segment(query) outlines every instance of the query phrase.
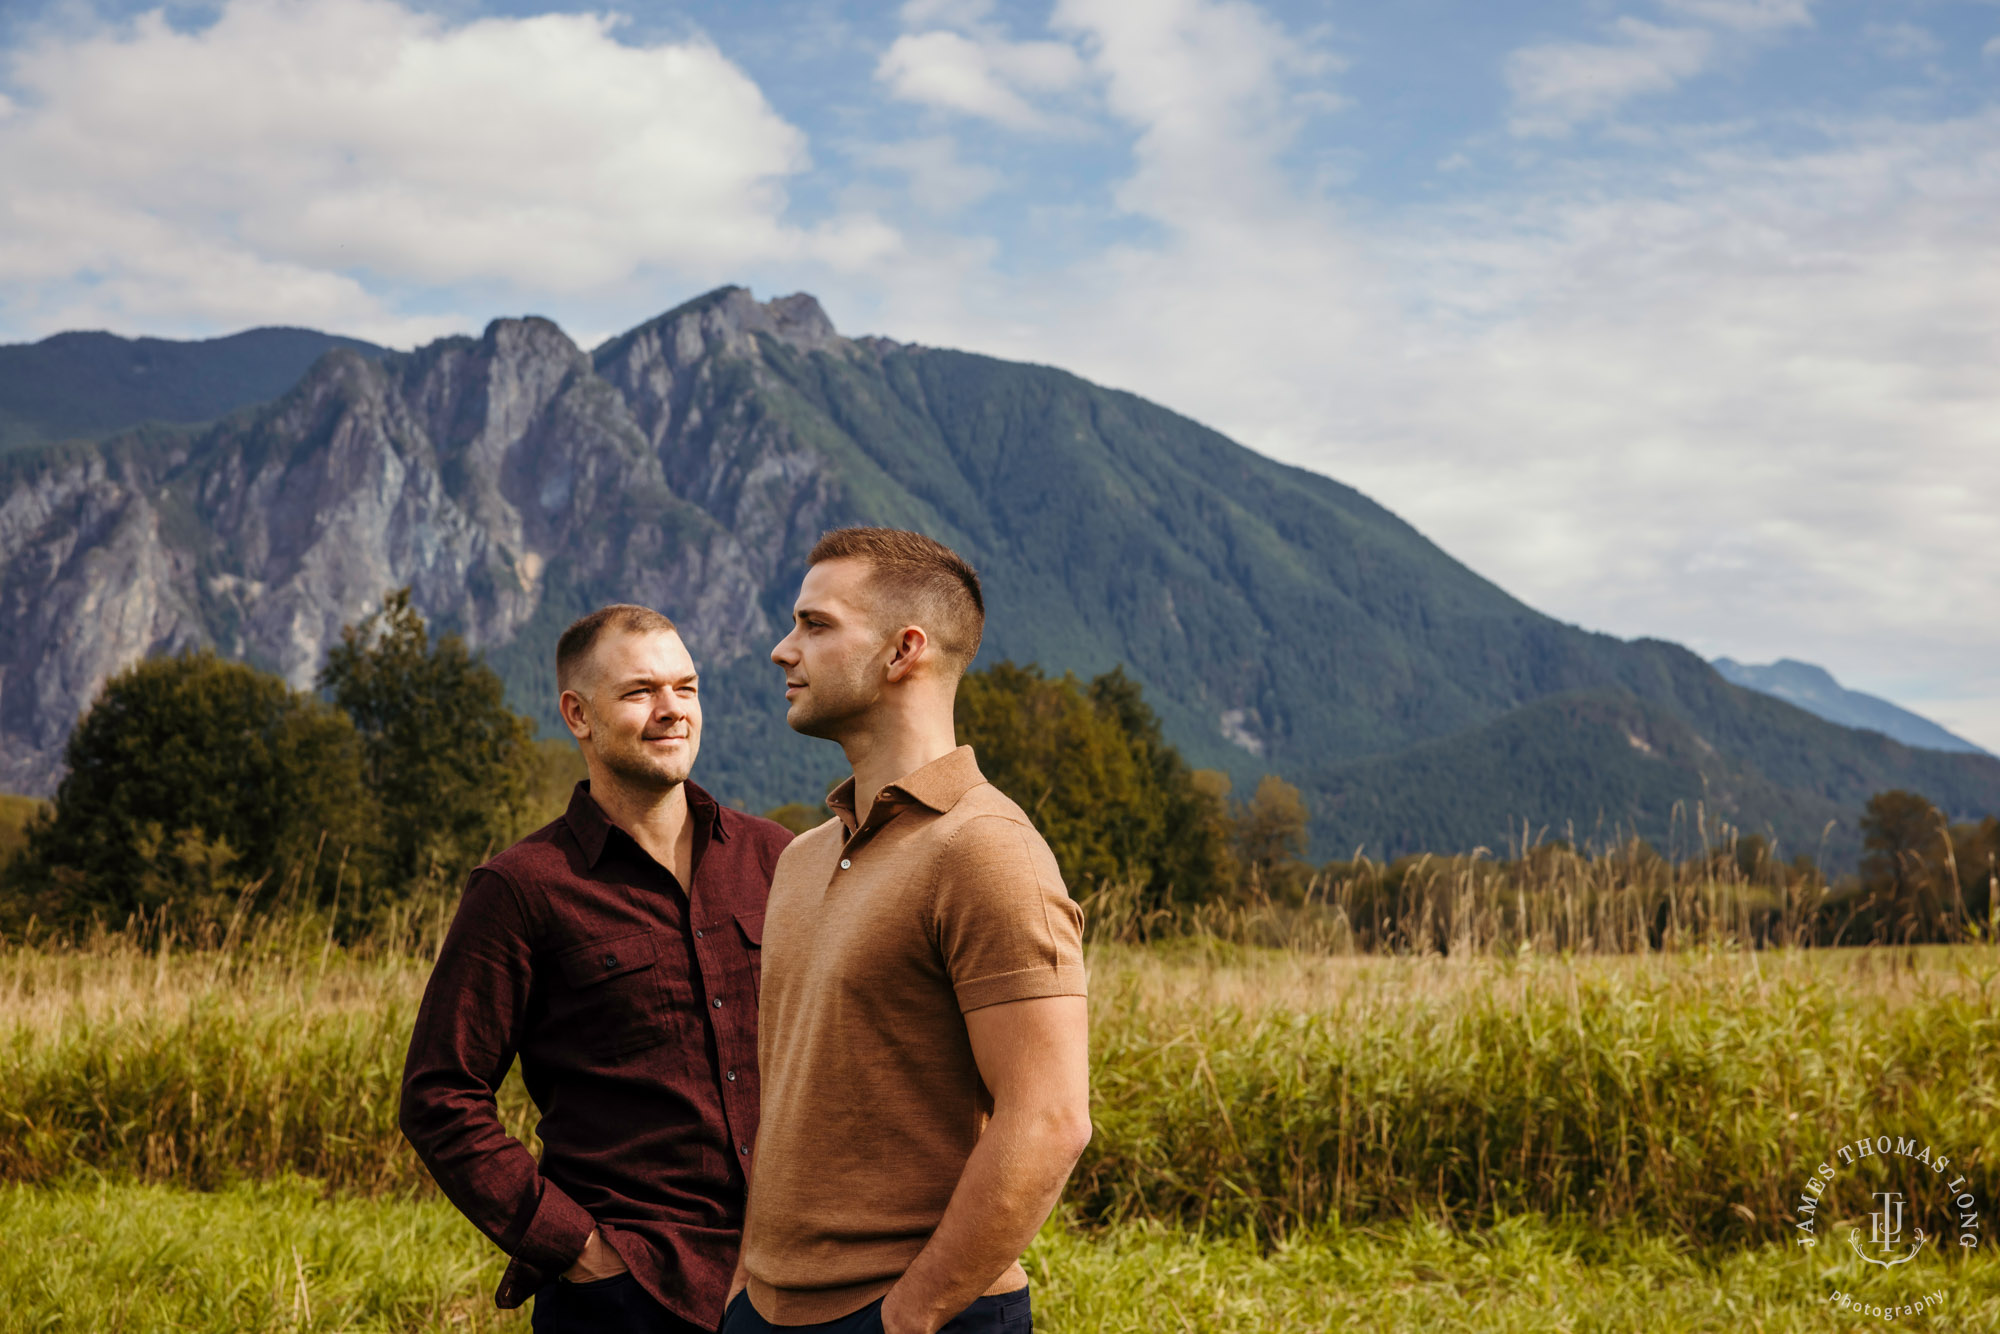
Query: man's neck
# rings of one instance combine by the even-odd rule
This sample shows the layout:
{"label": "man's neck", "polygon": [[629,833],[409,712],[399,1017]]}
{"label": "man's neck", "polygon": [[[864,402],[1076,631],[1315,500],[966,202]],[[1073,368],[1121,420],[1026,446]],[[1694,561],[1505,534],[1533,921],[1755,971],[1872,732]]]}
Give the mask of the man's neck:
{"label": "man's neck", "polygon": [[857,825],[865,820],[881,789],[957,749],[952,712],[949,707],[941,711],[929,710],[873,719],[865,730],[840,740],[854,774],[854,808]]}
{"label": "man's neck", "polygon": [[686,887],[691,870],[692,826],[685,782],[665,788],[642,787],[625,783],[592,765],[590,793],[604,814]]}

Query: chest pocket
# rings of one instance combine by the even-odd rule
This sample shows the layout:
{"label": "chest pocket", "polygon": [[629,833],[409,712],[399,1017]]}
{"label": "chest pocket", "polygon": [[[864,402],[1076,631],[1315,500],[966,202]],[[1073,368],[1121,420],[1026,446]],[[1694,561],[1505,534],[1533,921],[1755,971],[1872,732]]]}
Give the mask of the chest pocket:
{"label": "chest pocket", "polygon": [[765,914],[761,912],[735,914],[734,918],[748,963],[754,997],[761,998],[761,947]]}
{"label": "chest pocket", "polygon": [[560,1021],[577,1050],[591,1056],[619,1056],[655,1045],[670,1037],[664,985],[657,966],[657,947],[653,932],[639,932],[590,941],[562,952],[556,961],[568,992]]}

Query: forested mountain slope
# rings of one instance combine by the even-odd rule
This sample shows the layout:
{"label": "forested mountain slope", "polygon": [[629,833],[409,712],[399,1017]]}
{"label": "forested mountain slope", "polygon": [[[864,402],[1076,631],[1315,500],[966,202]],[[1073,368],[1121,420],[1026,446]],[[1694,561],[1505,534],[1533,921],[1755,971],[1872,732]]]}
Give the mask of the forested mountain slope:
{"label": "forested mountain slope", "polygon": [[210,421],[242,407],[261,404],[287,391],[326,350],[342,346],[375,356],[383,350],[358,340],[297,328],[261,328],[210,340],[129,339],[102,332],[64,332],[31,344],[0,345],[0,452],[64,440],[94,438],[147,422],[188,424]]}

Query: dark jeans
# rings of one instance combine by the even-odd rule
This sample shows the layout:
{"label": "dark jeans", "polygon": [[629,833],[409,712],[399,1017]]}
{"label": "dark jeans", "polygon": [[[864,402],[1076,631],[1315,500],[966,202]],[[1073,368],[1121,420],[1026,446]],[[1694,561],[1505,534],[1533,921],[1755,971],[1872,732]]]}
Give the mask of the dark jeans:
{"label": "dark jeans", "polygon": [[575,1283],[559,1280],[544,1285],[535,1296],[532,1317],[533,1334],[711,1334],[705,1327],[692,1324],[663,1309],[629,1273],[594,1282]]}
{"label": "dark jeans", "polygon": [[[880,1314],[881,1298],[838,1320],[812,1325],[772,1325],[754,1309],[746,1291],[730,1304],[725,1313],[720,1334],[881,1334],[883,1327]],[[943,1326],[939,1334],[1032,1334],[1033,1325],[1028,1287],[1013,1292],[981,1297]]]}

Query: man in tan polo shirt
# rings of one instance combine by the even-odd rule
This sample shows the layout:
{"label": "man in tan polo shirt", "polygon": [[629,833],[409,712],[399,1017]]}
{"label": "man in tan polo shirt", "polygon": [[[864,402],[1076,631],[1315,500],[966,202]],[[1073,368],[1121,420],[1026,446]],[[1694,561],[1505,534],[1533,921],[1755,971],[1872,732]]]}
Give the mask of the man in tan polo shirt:
{"label": "man in tan polo shirt", "polygon": [[854,772],[827,800],[838,818],[796,839],[777,864],[765,919],[760,1002],[761,1123],[753,1158],[743,1246],[723,1334],[805,1329],[867,1334],[1024,1334],[1033,1328],[1021,1255],[1053,1207],[1090,1134],[1081,915],[1064,888],[1051,852],[1017,805],[983,780],[970,747],[956,746],[953,713],[957,685],[978,647],[985,613],[977,574],[949,548],[912,532],[862,528],[829,532],[812,551],[790,632],[771,654],[785,673],[789,725],[804,734],[839,742]]}

